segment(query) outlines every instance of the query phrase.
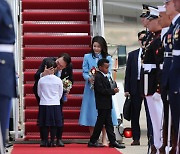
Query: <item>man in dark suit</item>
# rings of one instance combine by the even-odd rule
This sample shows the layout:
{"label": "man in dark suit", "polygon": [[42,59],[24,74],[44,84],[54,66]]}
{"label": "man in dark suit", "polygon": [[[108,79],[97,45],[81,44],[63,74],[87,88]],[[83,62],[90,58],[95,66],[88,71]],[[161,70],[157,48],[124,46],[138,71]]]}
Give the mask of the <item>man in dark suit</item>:
{"label": "man in dark suit", "polygon": [[[57,64],[57,72],[54,74],[62,79],[66,78],[70,80],[73,84],[73,74],[72,67],[71,58],[68,54],[64,53],[57,58],[57,59],[53,57],[45,58],[42,62],[39,68],[34,76],[35,80],[34,86],[33,89],[35,95],[38,102],[38,104],[40,100],[38,95],[37,94],[37,85],[40,78],[46,75],[51,74],[51,71],[54,71],[51,68],[47,69],[46,66],[46,61],[49,59],[53,59]],[[63,125],[62,127],[58,127],[57,130],[56,139],[57,137],[56,146],[63,147],[64,147],[64,142],[63,144],[62,139]],[[61,102],[61,109],[62,111],[64,101],[61,97],[60,104]],[[64,124],[63,112],[62,113],[62,120]],[[40,136],[42,133],[40,129],[40,131]]]}
{"label": "man in dark suit", "polygon": [[125,77],[125,84],[124,89],[126,98],[129,94],[131,97],[132,106],[131,104],[132,110],[131,123],[133,138],[133,143],[132,141],[131,145],[140,145],[140,129],[139,120],[141,108],[141,106],[143,98],[141,95],[140,88],[140,79],[141,61],[141,57],[143,48],[142,41],[146,34],[146,31],[142,31],[138,33],[138,38],[141,48],[140,48],[129,53],[127,63]]}
{"label": "man in dark suit", "polygon": [[105,126],[108,138],[110,142],[109,146],[112,147],[121,148],[125,148],[125,146],[121,145],[117,142],[116,143],[116,139],[113,126],[111,114],[112,106],[112,95],[115,95],[120,90],[117,88],[111,89],[111,86],[107,76],[109,66],[109,62],[108,60],[103,58],[99,60],[97,65],[98,65],[99,70],[95,76],[94,87],[95,95],[96,107],[98,111],[98,115],[94,130],[89,142],[88,143],[88,147],[101,147],[104,145],[99,144],[97,141],[99,137],[103,127],[104,124]]}
{"label": "man in dark suit", "polygon": [[[0,81],[0,132],[0,153],[4,153],[4,148],[6,136],[6,131],[8,124],[10,116],[11,100],[12,98],[17,96],[16,89],[16,77],[15,70],[14,55],[14,51],[15,35],[13,21],[11,14],[11,10],[8,4],[5,0],[0,0],[0,76],[1,74]],[[2,141],[1,143],[1,139],[2,137]]]}

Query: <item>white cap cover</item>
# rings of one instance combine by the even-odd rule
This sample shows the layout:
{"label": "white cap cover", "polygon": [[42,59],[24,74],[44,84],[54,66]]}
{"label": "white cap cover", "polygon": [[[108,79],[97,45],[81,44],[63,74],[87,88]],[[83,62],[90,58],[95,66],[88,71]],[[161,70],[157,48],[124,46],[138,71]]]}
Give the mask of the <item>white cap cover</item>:
{"label": "white cap cover", "polygon": [[161,12],[166,12],[166,9],[164,5],[162,6],[157,6],[160,13]]}

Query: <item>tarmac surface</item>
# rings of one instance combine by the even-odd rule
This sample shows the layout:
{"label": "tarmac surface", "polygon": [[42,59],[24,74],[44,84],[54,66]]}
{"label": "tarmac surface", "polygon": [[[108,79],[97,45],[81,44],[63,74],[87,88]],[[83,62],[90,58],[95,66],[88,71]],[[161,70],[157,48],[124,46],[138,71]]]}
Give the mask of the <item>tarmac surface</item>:
{"label": "tarmac surface", "polygon": [[[148,150],[148,144],[147,133],[146,116],[144,108],[144,104],[142,102],[142,107],[140,117],[140,123],[141,131],[140,146],[131,146],[132,140],[132,138],[123,138],[123,143],[125,143],[126,148],[124,149],[119,149],[120,152],[124,154],[147,154]],[[125,120],[124,120],[123,124],[124,128],[129,127],[130,127],[130,122]]]}

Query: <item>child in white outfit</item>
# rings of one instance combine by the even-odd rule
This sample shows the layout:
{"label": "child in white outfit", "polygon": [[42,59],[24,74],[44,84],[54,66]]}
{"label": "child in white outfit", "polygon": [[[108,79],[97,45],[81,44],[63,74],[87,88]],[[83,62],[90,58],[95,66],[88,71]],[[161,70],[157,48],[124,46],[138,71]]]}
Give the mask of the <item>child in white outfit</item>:
{"label": "child in white outfit", "polygon": [[[42,134],[43,144],[41,144],[42,147],[46,147],[48,146],[55,147],[54,140],[56,133],[56,128],[62,126],[62,115],[60,107],[60,100],[62,96],[63,92],[63,87],[62,80],[58,77],[53,74],[55,73],[53,73],[40,78],[40,80],[38,82],[38,95],[40,98],[39,118],[39,126],[40,126],[42,130]],[[56,69],[57,66],[55,61],[51,60],[48,60],[46,64],[46,68],[52,68],[53,70]],[[50,133],[51,139],[49,144],[48,140],[48,129],[50,130]]]}

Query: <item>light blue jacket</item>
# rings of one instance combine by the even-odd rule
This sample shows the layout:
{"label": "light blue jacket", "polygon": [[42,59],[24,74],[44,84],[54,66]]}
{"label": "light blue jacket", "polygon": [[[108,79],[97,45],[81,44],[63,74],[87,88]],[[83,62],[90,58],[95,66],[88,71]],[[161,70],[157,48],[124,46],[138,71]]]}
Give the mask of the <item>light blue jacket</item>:
{"label": "light blue jacket", "polygon": [[[81,109],[80,114],[79,123],[80,125],[89,126],[95,126],[96,121],[97,117],[97,112],[95,100],[94,91],[95,90],[91,89],[91,85],[88,80],[91,77],[89,73],[92,67],[97,67],[97,61],[100,59],[102,59],[102,57],[100,54],[99,58],[93,58],[91,53],[87,54],[85,54],[83,64],[83,77],[85,80],[85,85],[83,97]],[[117,125],[117,119],[114,108],[112,110],[112,120],[114,125]],[[112,64],[112,60],[111,56],[107,56],[108,61],[109,59],[109,64],[110,64],[108,76],[110,77],[111,75]]]}

